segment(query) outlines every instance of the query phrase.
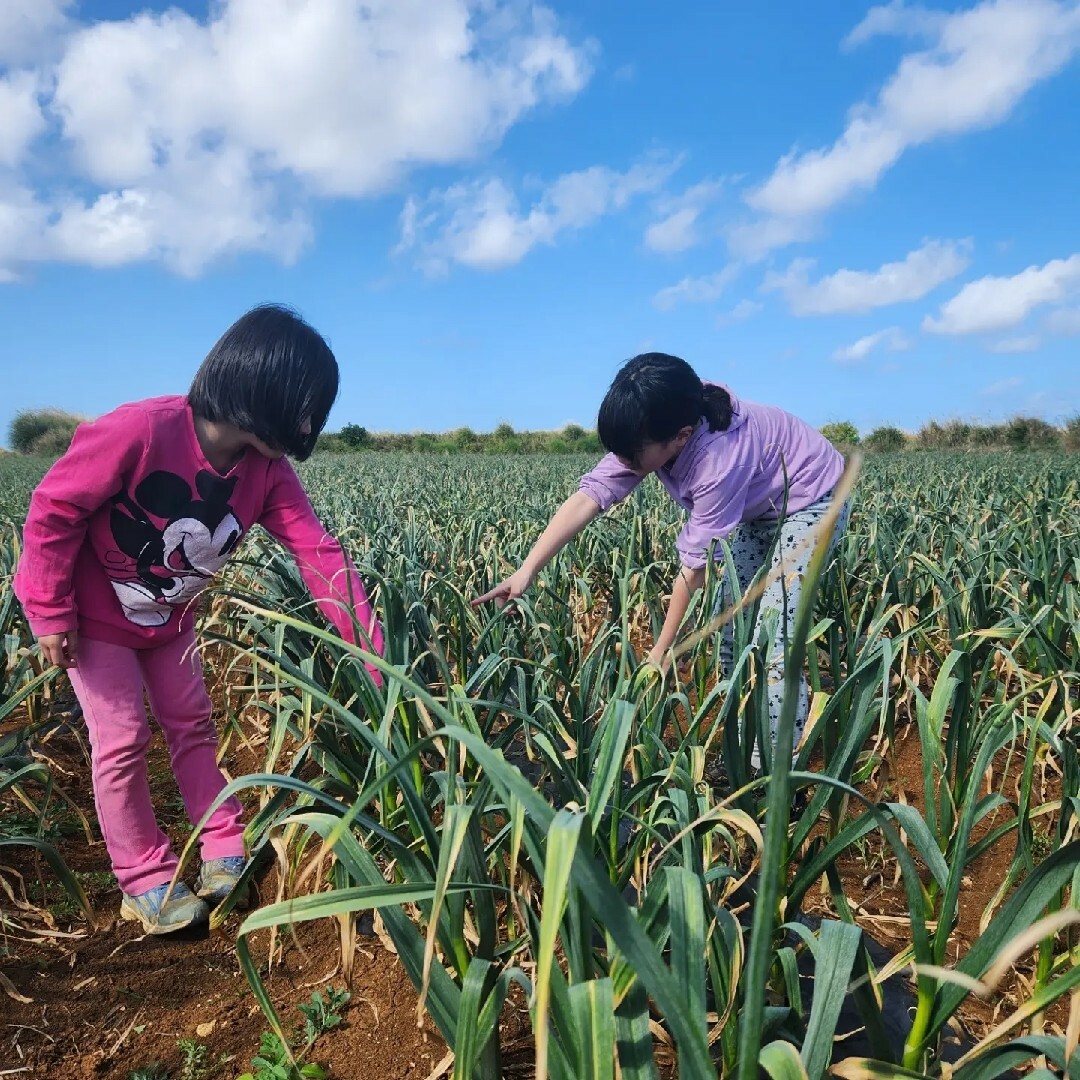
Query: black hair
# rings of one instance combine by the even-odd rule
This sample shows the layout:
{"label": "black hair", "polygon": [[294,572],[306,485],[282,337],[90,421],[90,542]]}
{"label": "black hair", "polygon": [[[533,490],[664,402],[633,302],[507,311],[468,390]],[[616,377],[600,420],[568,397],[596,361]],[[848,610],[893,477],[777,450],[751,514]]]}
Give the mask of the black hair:
{"label": "black hair", "polygon": [[644,353],[626,362],[616,375],[600,407],[598,417],[598,434],[603,447],[620,457],[632,461],[647,442],[665,442],[674,438],[683,427],[695,425],[704,417],[711,431],[725,431],[731,423],[732,409],[730,396],[722,387],[704,385],[691,366],[681,358],[661,353]]}
{"label": "black hair", "polygon": [[[237,320],[213,346],[195,375],[187,399],[194,413],[210,421],[230,423],[260,439],[269,447],[302,461],[310,456],[338,392],[339,374],[337,362],[325,339],[290,308],[269,304],[256,307]],[[310,433],[300,432],[305,420],[310,421]]]}

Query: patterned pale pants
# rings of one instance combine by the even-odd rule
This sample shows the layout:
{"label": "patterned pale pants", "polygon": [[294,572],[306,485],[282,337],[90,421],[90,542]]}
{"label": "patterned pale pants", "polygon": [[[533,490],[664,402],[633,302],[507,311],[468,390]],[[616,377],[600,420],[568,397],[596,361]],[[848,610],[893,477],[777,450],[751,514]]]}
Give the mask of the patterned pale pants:
{"label": "patterned pale pants", "polygon": [[[780,613],[777,636],[768,664],[768,699],[771,739],[774,746],[784,698],[785,660],[789,632],[793,632],[802,585],[814,548],[814,542],[805,543],[810,532],[824,517],[832,500],[831,490],[817,502],[786,517],[782,523],[772,520],[746,521],[731,533],[728,540],[741,591],[746,589],[764,564],[779,530],[779,539],[773,552],[770,573],[780,567],[781,571],[762,593],[754,634],[769,611]],[[800,680],[795,718],[794,745],[799,746],[809,710],[807,681],[804,675]],[[731,622],[724,625],[720,657],[723,673],[730,674],[734,661],[734,628]],[[830,554],[843,534],[847,523],[849,506],[846,502],[838,517],[830,544]],[[734,603],[730,586],[725,580],[718,597],[716,614]],[[756,770],[761,767],[760,748],[755,744],[751,763]]]}

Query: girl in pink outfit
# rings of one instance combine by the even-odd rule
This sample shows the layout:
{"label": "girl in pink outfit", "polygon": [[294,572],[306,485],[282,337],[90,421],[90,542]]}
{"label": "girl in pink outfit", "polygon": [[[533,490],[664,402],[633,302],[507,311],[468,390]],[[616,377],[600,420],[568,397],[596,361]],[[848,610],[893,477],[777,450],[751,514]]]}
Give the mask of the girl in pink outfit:
{"label": "girl in pink outfit", "polygon": [[314,599],[344,639],[382,655],[382,632],[359,578],[340,545],[320,524],[287,456],[304,461],[312,451],[338,392],[338,363],[323,338],[292,311],[265,305],[249,312],[228,329],[203,362],[187,396],[167,396],[128,404],[78,429],[67,453],[51,468],[32,497],[14,587],[47,661],[67,668],[89,730],[95,800],[100,825],[122,893],[121,915],[158,934],[206,920],[209,908],[229,895],[245,865],[240,802],[231,797],[212,814],[201,836],[202,867],[195,895],[181,883],[167,894],[178,860],[154,817],[145,758],[150,736],[143,691],[164,734],[189,820],[197,824],[226,784],[216,762],[217,735],[195,641],[193,601],[239,546],[248,528],[259,523],[292,554]]}

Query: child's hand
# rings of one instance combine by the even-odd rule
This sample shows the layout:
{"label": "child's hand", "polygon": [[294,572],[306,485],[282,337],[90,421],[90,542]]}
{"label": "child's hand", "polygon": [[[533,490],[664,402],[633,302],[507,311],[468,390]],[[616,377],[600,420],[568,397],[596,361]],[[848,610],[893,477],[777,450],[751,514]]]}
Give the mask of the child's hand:
{"label": "child's hand", "polygon": [[666,677],[670,668],[671,662],[671,653],[669,649],[659,649],[654,647],[647,656],[646,663],[655,667],[658,671],[662,679]]}
{"label": "child's hand", "polygon": [[78,633],[74,629],[63,633],[43,636],[38,639],[38,643],[45,658],[50,664],[65,668],[75,667],[78,642]]}
{"label": "child's hand", "polygon": [[471,601],[473,607],[494,600],[500,608],[523,595],[532,583],[532,576],[525,569],[520,569],[512,575],[481,596]]}

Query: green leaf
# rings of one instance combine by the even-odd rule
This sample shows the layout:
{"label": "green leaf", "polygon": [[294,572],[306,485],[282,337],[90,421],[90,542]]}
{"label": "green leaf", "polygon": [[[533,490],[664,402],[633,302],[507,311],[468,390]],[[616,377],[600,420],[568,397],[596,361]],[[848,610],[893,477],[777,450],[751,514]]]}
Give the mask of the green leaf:
{"label": "green leaf", "polygon": [[632,703],[616,699],[609,706],[600,722],[601,738],[586,802],[586,811],[590,817],[591,832],[596,833],[610,801],[612,792],[622,773],[626,745],[631,731],[635,708]]}
{"label": "green leaf", "polygon": [[577,1077],[581,1080],[615,1080],[615,1054],[614,993],[612,979],[606,978],[572,985],[568,992],[568,1000],[573,1016],[578,1038],[576,1059],[578,1063]]}
{"label": "green leaf", "polygon": [[649,999],[640,981],[634,981],[616,1011],[615,1022],[619,1068],[623,1080],[658,1080],[658,1074],[654,1060],[652,1036],[649,1024]]}
{"label": "green leaf", "polygon": [[546,1080],[548,1068],[549,1014],[551,995],[551,980],[552,966],[555,962],[555,948],[566,903],[573,862],[584,818],[580,813],[564,809],[558,812],[548,830],[546,854],[543,873],[544,899],[541,919],[535,981],[534,1026],[536,1045],[536,1080]]}
{"label": "green leaf", "polygon": [[761,1049],[758,1060],[760,1065],[773,1080],[807,1080],[807,1073],[797,1050],[792,1044],[782,1041],[773,1041]]}
{"label": "green leaf", "polygon": [[707,1038],[706,1021],[706,944],[705,910],[701,879],[684,867],[668,867],[665,871],[668,888],[672,972],[687,995],[687,1010],[690,1022],[698,1028],[697,1034],[703,1039]]}
{"label": "green leaf", "polygon": [[814,984],[810,1015],[801,1055],[809,1080],[822,1080],[831,1060],[837,1022],[848,993],[848,989],[862,938],[862,932],[858,927],[830,920],[821,923],[815,957]]}

